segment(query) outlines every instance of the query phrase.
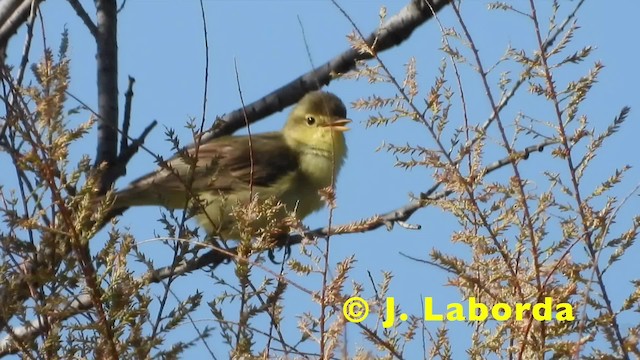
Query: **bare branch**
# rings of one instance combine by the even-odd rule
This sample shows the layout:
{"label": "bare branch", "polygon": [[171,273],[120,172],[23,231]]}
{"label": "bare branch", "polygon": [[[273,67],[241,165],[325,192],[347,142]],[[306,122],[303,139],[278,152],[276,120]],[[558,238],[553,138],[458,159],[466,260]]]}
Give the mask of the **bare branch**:
{"label": "bare branch", "polygon": [[97,26],[93,22],[89,15],[80,3],[79,0],[67,0],[70,4],[76,12],[76,13],[84,23],[87,27],[90,32],[96,40],[99,36],[99,32]]}
{"label": "bare branch", "polygon": [[[319,89],[328,84],[340,75],[354,69],[357,61],[370,59],[373,57],[368,53],[361,53],[351,48],[315,69],[295,79],[258,100],[221,117],[210,130],[202,134],[204,142],[217,137],[228,135],[245,126],[245,114],[248,122],[252,123],[289,106],[301,99],[307,92]],[[425,22],[433,17],[432,9],[437,12],[449,4],[449,0],[413,0],[367,37],[366,43],[372,46],[375,42],[375,52],[381,52],[399,44],[408,39],[414,30]]]}
{"label": "bare branch", "polygon": [[11,36],[13,36],[21,25],[28,20],[32,5],[36,10],[41,0],[4,0],[0,5],[0,32],[0,59],[0,63],[4,63],[4,55],[7,44]]}
{"label": "bare branch", "polygon": [[135,78],[129,76],[128,81],[128,86],[127,90],[125,94],[125,106],[123,122],[122,130],[122,134],[120,146],[120,153],[124,152],[128,147],[129,133],[131,114],[132,101],[134,93],[133,92],[133,86],[135,82]]}
{"label": "bare branch", "polygon": [[[118,121],[118,70],[117,47],[117,5],[115,0],[96,0],[98,36],[96,37],[97,49],[97,64],[98,104],[98,144],[95,165],[105,162],[110,165],[114,165],[117,159]],[[105,192],[112,184],[106,180],[110,177],[104,176],[100,184],[101,191]]]}

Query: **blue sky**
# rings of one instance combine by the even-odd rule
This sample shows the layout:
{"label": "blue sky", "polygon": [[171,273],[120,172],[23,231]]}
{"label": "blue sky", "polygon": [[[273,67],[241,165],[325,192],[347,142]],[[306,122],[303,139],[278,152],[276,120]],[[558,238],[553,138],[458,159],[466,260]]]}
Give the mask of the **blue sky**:
{"label": "blue sky", "polygon": [[[211,62],[208,93],[207,126],[219,115],[240,108],[234,64],[237,64],[244,101],[249,103],[311,69],[300,26],[301,22],[314,65],[320,65],[349,47],[346,37],[352,30],[351,24],[329,0],[284,1],[205,1]],[[204,44],[200,6],[197,1],[129,0],[119,18],[120,92],[125,93],[128,74],[136,78],[131,134],[135,136],[154,119],[160,123],[145,142],[149,149],[167,157],[172,148],[165,140],[163,127],[174,128],[186,144],[191,136],[184,126],[190,117],[201,119],[204,78]],[[581,111],[590,116],[591,126],[602,130],[625,104],[634,110],[619,134],[603,149],[584,185],[590,189],[624,164],[636,165],[637,147],[640,71],[637,66],[638,51],[632,36],[640,31],[636,15],[640,10],[638,1],[625,0],[616,2],[588,1],[577,17],[580,28],[570,48],[574,50],[590,44],[597,48],[588,61],[559,74],[559,82],[585,74],[595,60],[607,65]],[[420,314],[423,296],[433,296],[437,305],[463,300],[454,287],[445,286],[449,275],[436,268],[406,259],[401,252],[426,260],[431,249],[465,256],[467,249],[450,241],[451,230],[457,230],[457,220],[435,207],[418,211],[408,222],[423,226],[418,232],[400,228],[334,237],[331,242],[331,265],[354,253],[358,259],[351,278],[366,285],[365,297],[373,296],[368,271],[379,282],[382,271],[393,271],[394,277],[390,293],[408,314]],[[366,119],[374,113],[349,109],[349,117],[355,121],[348,135],[349,157],[337,183],[338,207],[334,213],[334,223],[343,224],[402,206],[408,201],[408,194],[427,190],[434,182],[428,169],[403,170],[394,167],[395,157],[377,149],[382,143],[434,145],[425,127],[407,120],[382,128],[365,128]],[[95,44],[86,30],[65,1],[48,1],[42,4],[48,44],[56,50],[64,26],[70,32],[71,93],[95,108]],[[461,9],[487,68],[498,60],[509,44],[532,53],[535,49],[533,27],[522,17],[500,11],[488,11],[484,1],[466,1]],[[432,20],[417,30],[409,41],[380,55],[394,74],[402,80],[407,59],[415,56],[423,97],[427,94],[442,59],[440,29]],[[386,6],[390,15],[397,13],[406,1],[339,1],[362,31],[368,35],[378,24],[380,6]],[[141,240],[152,238],[162,228],[156,221],[161,209],[149,207],[129,210],[119,221]],[[347,103],[376,94],[393,94],[391,84],[369,84],[365,81],[337,80],[326,89],[337,94]],[[489,106],[477,75],[463,65],[463,77],[472,123],[481,123],[490,115]],[[520,111],[543,118],[549,114],[548,105],[523,92],[504,114],[514,117]],[[290,331],[294,331],[295,315],[305,311],[318,312],[308,295],[291,290],[287,297]],[[130,163],[127,176],[118,181],[118,188],[155,168],[150,155],[141,151]],[[206,290],[211,295],[223,289],[198,272],[178,281],[178,291]],[[612,282],[618,306],[629,288],[627,278],[634,268],[627,259],[611,271],[621,278]],[[532,156],[524,171],[534,175],[557,165],[548,153]],[[289,109],[252,125],[253,133],[281,128]],[[147,244],[142,247],[157,264],[167,264],[172,255],[161,244]],[[616,194],[622,199],[639,181],[640,173],[633,168]],[[354,325],[348,329],[351,355],[357,347],[373,348],[357,336],[358,329]],[[322,211],[304,220],[310,228],[326,225],[327,211]],[[94,156],[94,137],[75,146],[76,156],[86,153]],[[455,354],[462,356],[471,338],[455,335]],[[11,44],[9,61],[15,63],[23,45],[19,36]],[[551,1],[538,1],[541,21],[545,30]],[[409,359],[422,355],[421,341],[414,341],[405,352]],[[450,8],[438,14],[445,26],[457,25]],[[451,324],[453,334],[471,334],[469,324]],[[297,279],[310,288],[319,288],[320,278]],[[224,265],[216,271],[219,276],[232,276],[232,266]],[[575,1],[562,1],[561,16],[571,10]],[[504,153],[486,154],[487,164],[501,158]],[[41,42],[36,41],[31,61],[37,61]],[[226,347],[215,346],[216,356],[226,358]],[[212,318],[205,310],[197,314],[202,322]],[[511,175],[510,170],[501,169],[495,179]],[[203,349],[195,347],[187,355],[199,355]],[[638,208],[635,197],[625,210]],[[499,72],[491,73],[489,81],[497,82]],[[451,117],[452,123],[461,124],[460,118]],[[184,325],[185,332],[192,332],[191,325]],[[459,105],[451,114],[460,115]],[[534,145],[533,140],[519,145]],[[93,2],[85,2],[90,10]],[[637,246],[629,251],[637,254]]]}

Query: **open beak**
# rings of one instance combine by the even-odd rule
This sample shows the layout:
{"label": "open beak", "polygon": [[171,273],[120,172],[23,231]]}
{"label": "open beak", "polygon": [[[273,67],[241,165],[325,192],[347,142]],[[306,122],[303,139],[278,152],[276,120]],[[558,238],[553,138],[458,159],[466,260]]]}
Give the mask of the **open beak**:
{"label": "open beak", "polygon": [[346,125],[350,123],[352,121],[349,119],[338,119],[326,125],[327,126],[331,128],[332,130],[344,132],[344,131],[348,131],[349,129]]}

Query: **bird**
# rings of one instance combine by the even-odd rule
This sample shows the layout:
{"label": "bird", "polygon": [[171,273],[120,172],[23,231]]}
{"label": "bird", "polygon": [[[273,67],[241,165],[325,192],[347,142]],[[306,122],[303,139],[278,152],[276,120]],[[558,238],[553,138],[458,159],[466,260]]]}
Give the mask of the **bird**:
{"label": "bird", "polygon": [[[281,203],[283,209],[275,215],[280,219],[293,212],[300,221],[310,214],[322,208],[325,202],[319,191],[334,184],[347,156],[345,133],[351,120],[347,118],[346,107],[340,98],[333,93],[322,91],[313,91],[308,93],[293,107],[283,128],[279,131],[240,136],[229,135],[213,139],[185,150],[187,154],[177,154],[165,162],[164,166],[132,182],[128,187],[113,194],[112,210],[124,209],[134,206],[162,206],[169,209],[184,209],[194,204],[192,196],[198,196],[201,206],[194,206],[194,217],[207,234],[216,236],[223,240],[240,240],[242,233],[234,216],[234,207],[249,203],[254,196],[260,204],[274,200]],[[264,219],[253,225],[266,226]]]}

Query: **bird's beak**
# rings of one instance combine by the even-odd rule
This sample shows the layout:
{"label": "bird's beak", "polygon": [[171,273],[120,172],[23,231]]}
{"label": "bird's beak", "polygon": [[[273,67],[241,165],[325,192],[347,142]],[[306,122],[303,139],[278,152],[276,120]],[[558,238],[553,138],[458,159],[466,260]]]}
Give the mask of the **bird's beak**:
{"label": "bird's beak", "polygon": [[352,121],[349,119],[338,119],[331,122],[326,125],[326,126],[331,128],[332,130],[344,132],[344,131],[348,131],[349,129],[346,125],[350,123]]}

